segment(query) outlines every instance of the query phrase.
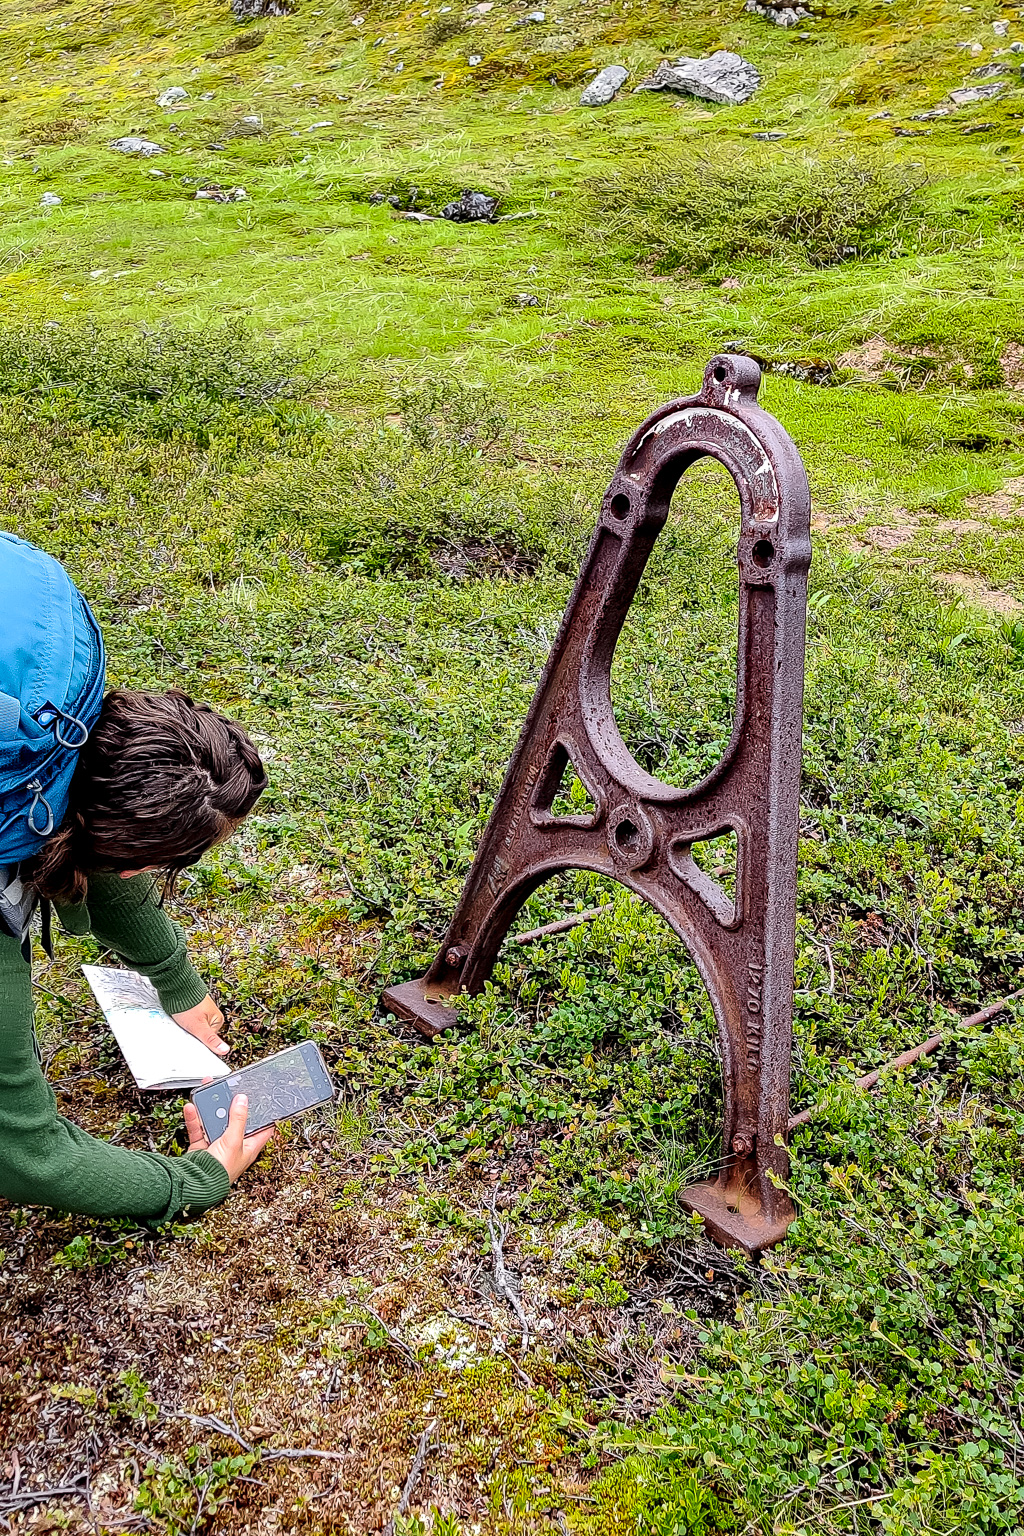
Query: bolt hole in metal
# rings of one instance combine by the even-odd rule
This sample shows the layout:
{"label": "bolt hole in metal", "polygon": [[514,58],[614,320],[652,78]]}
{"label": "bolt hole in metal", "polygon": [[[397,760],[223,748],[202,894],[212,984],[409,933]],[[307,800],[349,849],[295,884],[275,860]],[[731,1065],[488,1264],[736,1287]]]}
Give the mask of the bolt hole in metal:
{"label": "bolt hole in metal", "polygon": [[626,852],[635,852],[641,844],[641,834],[639,828],[629,819],[625,818],[616,825],[614,832],[615,841],[619,848]]}
{"label": "bolt hole in metal", "polygon": [[769,539],[760,539],[753,545],[752,556],[754,562],[759,568],[764,569],[770,565],[775,555],[775,547]]}
{"label": "bolt hole in metal", "polygon": [[621,492],[613,497],[610,505],[613,516],[619,519],[624,519],[628,514],[630,510],[630,501],[628,496]]}
{"label": "bolt hole in metal", "polygon": [[727,376],[727,372],[724,365],[718,365],[714,371],[714,378],[719,383],[724,382]]}

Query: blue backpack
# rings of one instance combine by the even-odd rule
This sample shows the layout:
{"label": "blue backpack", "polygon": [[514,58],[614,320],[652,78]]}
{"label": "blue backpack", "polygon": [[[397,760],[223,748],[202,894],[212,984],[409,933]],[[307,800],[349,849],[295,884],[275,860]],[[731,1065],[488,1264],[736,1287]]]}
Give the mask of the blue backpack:
{"label": "blue backpack", "polygon": [[89,607],[61,565],[45,552],[12,534],[0,533],[0,865],[15,863],[32,855],[60,825],[68,806],[69,788],[80,750],[99,716],[104,691],[105,659],[101,634]]}

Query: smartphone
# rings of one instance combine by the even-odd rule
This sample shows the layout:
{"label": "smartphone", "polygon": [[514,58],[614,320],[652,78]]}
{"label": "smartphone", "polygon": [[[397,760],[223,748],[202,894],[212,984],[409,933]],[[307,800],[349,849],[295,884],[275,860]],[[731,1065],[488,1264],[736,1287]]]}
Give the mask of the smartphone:
{"label": "smartphone", "polygon": [[331,1100],[334,1090],[320,1051],[313,1041],[307,1040],[217,1081],[195,1089],[191,1096],[209,1141],[218,1140],[226,1128],[231,1101],[239,1093],[247,1094],[249,1102],[245,1134],[251,1134],[281,1120],[291,1118]]}

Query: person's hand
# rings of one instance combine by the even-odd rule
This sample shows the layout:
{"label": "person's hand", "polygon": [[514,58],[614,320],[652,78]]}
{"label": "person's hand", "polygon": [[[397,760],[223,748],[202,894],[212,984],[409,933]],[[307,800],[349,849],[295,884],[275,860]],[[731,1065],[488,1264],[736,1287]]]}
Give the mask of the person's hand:
{"label": "person's hand", "polygon": [[224,1015],[209,994],[201,1003],[186,1011],[172,1015],[174,1021],[221,1057],[229,1052],[230,1046],[219,1038],[219,1032],[225,1023]]}
{"label": "person's hand", "polygon": [[184,1106],[184,1117],[189,1139],[189,1151],[207,1150],[225,1167],[232,1185],[255,1160],[274,1134],[275,1127],[269,1127],[249,1136],[244,1135],[248,1108],[248,1098],[240,1093],[233,1098],[230,1108],[227,1127],[221,1137],[211,1143],[207,1137],[200,1117],[194,1105],[187,1102]]}

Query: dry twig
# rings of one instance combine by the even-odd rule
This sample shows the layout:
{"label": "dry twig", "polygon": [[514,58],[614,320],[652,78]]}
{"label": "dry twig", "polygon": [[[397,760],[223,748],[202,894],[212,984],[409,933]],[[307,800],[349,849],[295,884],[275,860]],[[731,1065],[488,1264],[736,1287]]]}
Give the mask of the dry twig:
{"label": "dry twig", "polygon": [[395,1536],[396,1519],[407,1513],[414,1492],[421,1476],[436,1425],[436,1420],[432,1420],[427,1426],[420,1437],[414,1459],[408,1475],[396,1510],[384,1528],[381,1536]]}
{"label": "dry twig", "polygon": [[487,1222],[491,1243],[494,1287],[496,1292],[509,1306],[519,1322],[522,1332],[522,1350],[526,1350],[530,1341],[530,1329],[519,1298],[510,1284],[504,1260],[503,1245],[509,1230],[509,1223],[498,1225],[496,1215],[496,1191],[492,1191],[490,1208],[487,1214]]}
{"label": "dry twig", "polygon": [[258,1463],[280,1460],[315,1459],[332,1460],[347,1460],[346,1453],[327,1451],[316,1448],[280,1448],[258,1449],[245,1439],[239,1431],[213,1415],[195,1415],[183,1412],[166,1413],[162,1416],[169,1419],[177,1418],[187,1421],[198,1427],[212,1431],[234,1441],[247,1453],[256,1457]]}
{"label": "dry twig", "polygon": [[399,1351],[415,1369],[421,1369],[421,1364],[410,1345],[399,1335],[390,1328],[379,1314],[370,1307],[360,1302],[359,1309],[367,1314],[381,1329],[394,1348]]}
{"label": "dry twig", "polygon": [[11,1493],[0,1496],[0,1518],[6,1528],[10,1530],[10,1523],[3,1518],[6,1514],[15,1513],[60,1498],[81,1498],[90,1510],[92,1506],[87,1473],[83,1471],[71,1483],[32,1490],[19,1490],[20,1479],[16,1474]]}

